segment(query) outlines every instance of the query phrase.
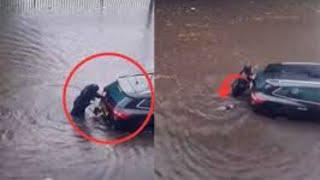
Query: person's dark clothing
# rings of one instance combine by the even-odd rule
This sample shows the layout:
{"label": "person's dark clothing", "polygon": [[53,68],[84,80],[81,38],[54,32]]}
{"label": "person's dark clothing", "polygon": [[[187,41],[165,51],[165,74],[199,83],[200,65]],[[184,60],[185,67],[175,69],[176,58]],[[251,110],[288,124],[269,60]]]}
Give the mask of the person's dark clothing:
{"label": "person's dark clothing", "polygon": [[92,85],[87,85],[81,92],[80,94],[76,99],[73,104],[73,109],[72,107],[71,115],[77,117],[84,117],[85,113],[85,109],[90,105],[90,101],[101,96],[98,94],[99,86],[94,84],[90,84]]}

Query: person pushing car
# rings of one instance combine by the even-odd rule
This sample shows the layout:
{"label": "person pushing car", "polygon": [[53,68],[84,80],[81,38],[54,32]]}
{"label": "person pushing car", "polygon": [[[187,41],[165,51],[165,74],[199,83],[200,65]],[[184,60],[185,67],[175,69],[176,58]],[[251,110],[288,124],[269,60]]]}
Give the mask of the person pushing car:
{"label": "person pushing car", "polygon": [[74,117],[80,118],[84,118],[85,114],[85,109],[92,103],[90,102],[96,98],[102,98],[103,96],[98,93],[99,87],[99,86],[95,84],[91,84],[86,86],[85,87],[81,92],[79,96],[77,97],[73,104],[73,107],[71,111],[71,115]]}

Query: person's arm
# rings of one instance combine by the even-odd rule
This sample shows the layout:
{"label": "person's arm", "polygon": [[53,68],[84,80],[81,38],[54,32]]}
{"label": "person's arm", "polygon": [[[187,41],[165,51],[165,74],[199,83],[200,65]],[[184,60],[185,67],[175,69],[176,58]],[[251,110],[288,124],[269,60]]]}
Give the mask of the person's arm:
{"label": "person's arm", "polygon": [[104,96],[98,93],[97,92],[95,97],[97,98],[101,98],[101,100]]}

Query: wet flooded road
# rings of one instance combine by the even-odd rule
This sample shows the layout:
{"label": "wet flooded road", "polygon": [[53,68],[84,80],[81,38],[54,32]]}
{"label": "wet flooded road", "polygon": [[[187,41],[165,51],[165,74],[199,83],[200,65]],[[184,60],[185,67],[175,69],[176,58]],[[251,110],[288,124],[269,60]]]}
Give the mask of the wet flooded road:
{"label": "wet flooded road", "polygon": [[[320,61],[320,35],[320,5],[317,1],[307,1],[303,3],[296,1],[216,1],[203,0],[199,1],[162,1],[157,4],[156,15],[156,71],[159,77],[156,81],[157,93],[157,107],[156,155],[155,159],[156,175],[157,179],[220,179],[254,180],[259,179],[299,180],[303,179],[314,180],[319,178],[320,143],[319,122],[313,122],[306,119],[292,121],[285,118],[272,119],[253,113],[245,101],[232,99],[223,100],[218,97],[215,91],[226,75],[230,73],[239,72],[245,63],[262,66],[272,62],[291,61]],[[229,103],[235,103],[236,109],[229,111],[220,111],[216,108]]]}
{"label": "wet flooded road", "polygon": [[[146,180],[153,179],[154,150],[153,143],[153,135],[149,133],[144,133],[134,140],[125,144],[116,146],[98,145],[86,141],[78,136],[67,122],[62,110],[61,96],[63,83],[71,68],[81,59],[96,52],[115,51],[121,52],[138,60],[149,70],[153,70],[153,22],[148,19],[149,7],[149,1],[141,1],[141,3],[132,3],[124,6],[108,7],[83,13],[75,13],[71,15],[62,8],[60,13],[55,12],[47,14],[40,11],[34,14],[24,15],[14,14],[1,14],[0,19],[0,99],[0,179],[60,180],[71,179],[116,179],[123,180],[127,179]],[[119,75],[132,72],[122,64],[111,66],[115,62],[105,62],[105,64],[94,63],[84,69],[72,82],[68,92],[70,108],[72,102],[83,87],[89,83],[97,83],[101,86],[114,80]]]}

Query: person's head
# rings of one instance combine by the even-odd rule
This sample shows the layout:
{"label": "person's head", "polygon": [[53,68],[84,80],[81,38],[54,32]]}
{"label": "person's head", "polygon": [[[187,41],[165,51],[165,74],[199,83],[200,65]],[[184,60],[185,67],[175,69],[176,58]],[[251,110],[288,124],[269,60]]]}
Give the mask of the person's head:
{"label": "person's head", "polygon": [[99,86],[95,84],[91,84],[86,86],[85,87],[82,92],[81,94],[83,95],[88,94],[86,95],[90,94],[94,94],[98,92],[99,88]]}
{"label": "person's head", "polygon": [[244,72],[247,73],[251,73],[252,69],[252,66],[248,64],[246,64],[243,69]]}

